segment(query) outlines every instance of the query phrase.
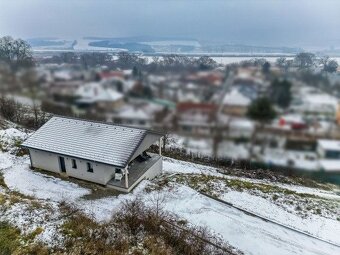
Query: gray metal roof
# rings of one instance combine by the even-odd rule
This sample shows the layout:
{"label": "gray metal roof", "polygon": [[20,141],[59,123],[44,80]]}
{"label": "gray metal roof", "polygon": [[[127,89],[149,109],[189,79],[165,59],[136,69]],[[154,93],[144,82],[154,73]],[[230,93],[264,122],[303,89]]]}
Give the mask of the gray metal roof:
{"label": "gray metal roof", "polygon": [[[156,133],[143,129],[122,126],[106,123],[96,122],[70,118],[58,117],[53,117],[22,144],[25,147],[36,149],[88,160],[103,163],[120,167],[124,167],[128,164],[130,159],[148,133]],[[158,134],[160,138],[163,135]]]}

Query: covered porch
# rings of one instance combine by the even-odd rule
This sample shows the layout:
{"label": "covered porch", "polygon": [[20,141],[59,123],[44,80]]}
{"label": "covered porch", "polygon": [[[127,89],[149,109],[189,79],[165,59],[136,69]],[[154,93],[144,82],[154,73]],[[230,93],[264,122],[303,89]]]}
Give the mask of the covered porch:
{"label": "covered porch", "polygon": [[138,183],[144,179],[151,179],[162,172],[162,156],[157,154],[151,153],[147,153],[150,157],[144,161],[140,162],[137,160],[133,160],[126,169],[122,169],[123,173],[123,176],[121,180],[116,180],[114,176],[107,184],[107,187],[112,188],[124,192],[130,192]]}

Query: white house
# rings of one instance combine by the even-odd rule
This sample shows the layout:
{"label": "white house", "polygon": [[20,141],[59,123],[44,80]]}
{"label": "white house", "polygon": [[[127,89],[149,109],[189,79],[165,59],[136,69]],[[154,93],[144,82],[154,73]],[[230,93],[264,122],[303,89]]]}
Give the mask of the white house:
{"label": "white house", "polygon": [[99,122],[87,121],[78,119],[61,117],[53,117],[23,143],[23,147],[28,148],[32,167],[58,173],[96,183],[122,191],[128,192],[139,183],[142,179],[150,179],[161,173],[162,169],[161,149],[158,155],[145,152],[149,147],[157,141],[161,142],[163,134],[145,129],[135,128]]}
{"label": "white house", "polygon": [[335,96],[328,94],[324,93],[321,91],[311,88],[303,87],[293,95],[293,101],[291,107],[291,109],[303,115],[306,119],[317,120],[331,120],[331,121],[335,120],[336,116],[339,106],[339,100]]}
{"label": "white house", "polygon": [[152,126],[153,122],[153,118],[152,114],[148,114],[144,109],[142,106],[126,105],[124,107],[120,108],[117,112],[109,114],[107,114],[107,121],[111,121],[117,124],[127,125],[130,126],[144,128],[149,128]]}
{"label": "white house", "polygon": [[74,94],[80,98],[76,102],[77,107],[81,109],[86,109],[91,107],[95,107],[102,110],[108,111],[120,108],[124,103],[124,95],[114,90],[113,88],[107,87],[100,83],[92,82],[79,87]]}
{"label": "white house", "polygon": [[231,91],[225,94],[222,104],[223,104],[222,112],[229,115],[242,116],[246,115],[247,110],[252,100],[242,94],[238,89],[234,88]]}

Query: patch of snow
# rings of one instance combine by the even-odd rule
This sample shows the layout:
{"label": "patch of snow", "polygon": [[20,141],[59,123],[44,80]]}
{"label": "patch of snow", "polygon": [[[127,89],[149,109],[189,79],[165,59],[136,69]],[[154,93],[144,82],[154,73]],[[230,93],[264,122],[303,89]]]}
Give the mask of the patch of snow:
{"label": "patch of snow", "polygon": [[13,128],[8,128],[10,129],[0,130],[0,139],[2,142],[11,143],[16,140],[21,140],[21,141],[27,138],[27,134],[17,129]]}
{"label": "patch of snow", "polygon": [[31,171],[27,162],[22,164],[18,164],[4,171],[4,180],[8,187],[12,190],[16,190],[23,194],[35,197],[41,199],[56,201],[73,201],[85,195],[90,193],[90,190],[83,188],[76,184],[71,182],[61,180],[52,176],[39,173]]}
{"label": "patch of snow", "polygon": [[200,174],[211,175],[222,176],[222,175],[218,173],[216,168],[188,162],[177,160],[171,158],[163,157],[163,173],[169,173],[194,174]]}
{"label": "patch of snow", "polygon": [[231,91],[224,96],[223,100],[223,104],[225,105],[242,106],[248,106],[251,102],[251,100],[236,89],[232,89]]}
{"label": "patch of snow", "polygon": [[77,206],[81,209],[88,215],[94,218],[96,221],[101,222],[107,221],[111,219],[113,214],[119,209],[123,202],[127,200],[136,198],[142,194],[146,186],[150,181],[143,181],[134,189],[132,193],[122,194],[115,196],[109,197],[93,200],[79,200],[76,202]]}
{"label": "patch of snow", "polygon": [[11,167],[13,165],[13,161],[11,155],[7,153],[0,153],[0,171],[7,168]]}

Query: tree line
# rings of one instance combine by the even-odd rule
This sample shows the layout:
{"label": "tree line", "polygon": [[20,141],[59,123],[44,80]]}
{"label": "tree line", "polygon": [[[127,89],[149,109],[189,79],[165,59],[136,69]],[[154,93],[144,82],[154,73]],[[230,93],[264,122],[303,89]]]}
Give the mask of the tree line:
{"label": "tree line", "polygon": [[130,69],[137,68],[140,70],[153,72],[191,70],[209,70],[217,67],[217,62],[208,56],[194,57],[188,57],[188,56],[172,54],[160,56],[155,56],[151,58],[144,57],[136,54],[125,52],[120,52],[116,54],[108,53],[101,53],[97,52],[85,53],[65,52],[58,55],[55,55],[51,58],[42,60],[43,63],[55,63],[60,64],[64,63],[68,64],[79,65],[86,69],[89,68],[100,67],[104,66],[110,69]]}
{"label": "tree line", "polygon": [[323,56],[319,58],[318,59],[316,55],[315,54],[306,52],[303,52],[298,54],[293,58],[295,59],[289,59],[282,57],[277,59],[276,64],[281,68],[287,70],[292,67],[295,67],[301,69],[309,69],[313,67],[315,67],[319,65],[321,66],[323,71],[330,73],[332,73],[336,72],[339,65],[338,64],[336,60],[332,59],[331,60],[329,56]]}

